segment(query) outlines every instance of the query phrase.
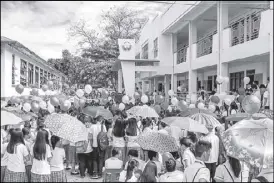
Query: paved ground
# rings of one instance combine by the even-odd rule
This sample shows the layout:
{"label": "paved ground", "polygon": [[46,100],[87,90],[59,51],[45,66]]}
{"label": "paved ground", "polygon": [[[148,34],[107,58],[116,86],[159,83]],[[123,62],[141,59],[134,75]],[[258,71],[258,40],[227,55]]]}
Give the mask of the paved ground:
{"label": "paved ground", "polygon": [[87,174],[85,178],[81,178],[80,175],[72,175],[70,174],[70,170],[66,170],[67,174],[67,178],[68,182],[102,182],[103,179],[102,178],[98,179],[91,179],[89,175]]}

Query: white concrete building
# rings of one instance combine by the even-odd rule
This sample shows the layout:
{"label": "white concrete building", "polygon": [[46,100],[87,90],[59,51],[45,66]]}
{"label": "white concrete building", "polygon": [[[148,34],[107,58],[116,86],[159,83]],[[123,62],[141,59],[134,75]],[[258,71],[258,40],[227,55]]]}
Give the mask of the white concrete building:
{"label": "white concrete building", "polygon": [[[8,98],[12,96],[20,96],[15,90],[15,85],[22,84],[24,87],[24,92],[20,95],[29,95],[31,90],[31,86],[35,85],[39,88],[48,80],[55,79],[56,85],[58,81],[62,82],[66,77],[61,73],[57,70],[49,65],[48,63],[33,52],[20,43],[5,37],[1,36],[1,98]],[[39,94],[44,94],[41,89],[39,89]],[[58,87],[53,88],[56,90],[61,89]]]}
{"label": "white concrete building", "polygon": [[[177,1],[164,12],[145,24],[142,30],[140,40],[135,44],[136,54],[136,58],[146,59],[150,60],[155,59],[159,62],[148,62],[142,61],[143,65],[154,67],[156,71],[150,71],[142,70],[136,74],[136,86],[139,86],[144,92],[149,88],[151,92],[155,90],[165,92],[166,96],[169,89],[176,91],[178,86],[184,85],[187,89],[189,93],[194,95],[201,86],[204,86],[205,90],[210,91],[217,87],[220,93],[244,87],[243,80],[244,76],[249,76],[252,81],[257,81],[261,84],[266,84],[268,76],[270,79],[270,93],[271,109],[273,109],[273,5],[273,1],[252,1],[248,2],[242,1]],[[219,87],[215,82],[217,75],[228,77],[230,82]]]}

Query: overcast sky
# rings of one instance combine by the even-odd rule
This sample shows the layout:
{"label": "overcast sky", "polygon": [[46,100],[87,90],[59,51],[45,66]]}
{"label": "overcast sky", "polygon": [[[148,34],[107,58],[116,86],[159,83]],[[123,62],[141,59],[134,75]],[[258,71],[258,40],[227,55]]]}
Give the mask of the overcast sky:
{"label": "overcast sky", "polygon": [[68,40],[67,34],[67,30],[73,22],[77,22],[81,19],[85,19],[92,28],[96,28],[100,21],[100,14],[114,5],[119,6],[126,4],[137,10],[144,10],[145,14],[143,15],[152,18],[157,14],[165,10],[167,5],[159,3],[155,3],[139,1],[130,2],[128,1],[95,1],[85,2],[77,1],[73,2],[69,1],[65,2],[59,1],[55,2],[51,1],[1,1],[1,35],[17,41],[24,45],[44,59],[61,57],[61,53],[63,49],[67,49],[74,53],[75,49],[75,41]]}

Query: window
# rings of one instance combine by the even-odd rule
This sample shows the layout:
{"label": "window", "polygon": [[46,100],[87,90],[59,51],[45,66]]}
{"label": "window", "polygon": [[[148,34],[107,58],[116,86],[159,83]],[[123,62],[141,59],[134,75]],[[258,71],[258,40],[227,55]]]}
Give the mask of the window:
{"label": "window", "polygon": [[51,78],[50,76],[52,75],[48,72],[48,80],[52,79]]}
{"label": "window", "polygon": [[148,59],[148,43],[145,43],[147,44],[143,46],[142,51],[142,59]]}
{"label": "window", "polygon": [[188,45],[184,45],[183,47],[177,50],[177,64],[179,64],[185,62],[186,62],[187,51]]}
{"label": "window", "polygon": [[24,85],[22,86],[27,86],[27,62],[21,59],[20,75],[20,84]]}
{"label": "window", "polygon": [[207,91],[214,91],[212,89],[213,81],[213,77],[212,76],[208,76],[207,87]]}
{"label": "window", "polygon": [[154,57],[155,59],[158,55],[158,39],[157,37],[154,41],[154,48],[153,49],[154,53]]}
{"label": "window", "polygon": [[160,83],[158,85],[158,91],[163,92],[163,85],[164,84]]}
{"label": "window", "polygon": [[216,78],[217,80],[217,75],[214,75],[214,90],[216,88],[217,90],[217,85]]}
{"label": "window", "polygon": [[255,69],[251,70],[247,70],[246,72],[246,76],[250,78],[250,82],[248,83],[252,84],[254,80],[255,73]]}
{"label": "window", "polygon": [[231,46],[235,46],[235,45],[239,44],[258,38],[260,26],[261,15],[259,12],[255,12],[253,13],[241,18],[235,22],[232,23],[230,27],[231,27]]}
{"label": "window", "polygon": [[34,71],[34,67],[32,63],[31,65],[29,62],[28,67],[28,84],[31,85],[33,84]]}
{"label": "window", "polygon": [[44,83],[45,83],[43,74],[44,72],[41,68],[40,71],[40,89]]}
{"label": "window", "polygon": [[15,83],[15,56],[13,53],[12,58],[12,85],[16,84]]}
{"label": "window", "polygon": [[39,86],[39,69],[36,65],[35,70],[35,85],[38,86]]}
{"label": "window", "polygon": [[230,73],[230,90],[233,91],[231,90],[235,89],[237,90],[239,88],[244,86],[243,80],[244,78],[244,71],[240,72],[232,73]]}
{"label": "window", "polygon": [[135,59],[140,59],[140,53],[138,53],[135,57]]}

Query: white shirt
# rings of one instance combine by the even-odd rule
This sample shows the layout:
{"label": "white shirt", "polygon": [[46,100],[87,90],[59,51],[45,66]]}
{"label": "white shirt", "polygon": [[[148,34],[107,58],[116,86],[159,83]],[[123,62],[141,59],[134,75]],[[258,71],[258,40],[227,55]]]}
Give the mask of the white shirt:
{"label": "white shirt", "polygon": [[134,173],[133,171],[132,177],[128,180],[126,181],[126,177],[127,171],[123,170],[120,174],[119,181],[120,182],[137,182],[138,179],[136,178]]}
{"label": "white shirt", "polygon": [[[33,163],[31,171],[32,173],[41,175],[50,174],[50,165],[48,161],[47,160],[47,159],[52,157],[51,150],[50,151],[50,146],[48,145],[46,145],[46,151],[45,160],[38,160],[34,158],[33,159]],[[31,155],[34,156],[33,151],[34,144],[33,143],[31,150],[32,148],[31,153]]]}
{"label": "white shirt", "polygon": [[261,100],[261,97],[260,90],[258,90],[252,94],[255,96],[260,100]]}
{"label": "white shirt", "polygon": [[188,160],[189,164],[190,165],[194,163],[196,159],[194,155],[190,150],[188,147],[186,150],[185,148],[185,150],[182,157],[183,162],[184,166],[185,167],[186,167],[185,162],[185,160]]}
{"label": "white shirt", "polygon": [[[95,123],[97,124],[92,124],[89,130],[91,134],[92,132],[93,136],[93,147],[98,147],[97,137],[99,133],[100,131],[101,133],[101,124],[99,123]],[[106,129],[104,124],[103,127],[103,131],[106,132]]]}
{"label": "white shirt", "polygon": [[269,92],[267,91],[265,91],[263,95],[264,100],[263,101],[263,106],[264,104],[265,99],[266,100],[268,101],[266,102],[265,106],[269,106]]}
{"label": "white shirt", "polygon": [[115,137],[113,134],[112,138],[113,136],[113,147],[125,147],[125,141],[124,137]]}
{"label": "white shirt", "polygon": [[27,148],[24,144],[20,144],[16,146],[15,145],[14,154],[11,154],[7,152],[8,160],[7,169],[13,172],[25,172],[25,168],[24,157],[28,156],[29,154]]}
{"label": "white shirt", "polygon": [[223,181],[221,182],[242,182],[241,179],[241,173],[239,176],[239,178],[238,178],[235,176],[231,166],[230,165],[228,161],[227,160],[224,164],[220,165],[216,168],[215,177],[216,179],[221,180]]}
{"label": "white shirt", "polygon": [[7,166],[8,162],[8,155],[6,149],[7,151],[7,147],[8,143],[3,143],[5,144],[1,144],[1,156],[3,153],[3,157],[1,159],[1,166]]}
{"label": "white shirt", "polygon": [[[32,143],[26,140],[24,140],[25,144],[26,148],[27,147],[29,154],[30,154]],[[27,162],[26,161],[25,165],[32,165],[32,158]]]}
{"label": "white shirt", "polygon": [[63,148],[55,147],[53,151],[52,152],[52,158],[50,162],[50,170],[53,171],[60,171],[64,170],[64,164],[63,164],[65,157],[65,150]]}
{"label": "white shirt", "polygon": [[121,169],[123,165],[123,161],[122,161],[119,159],[115,157],[112,157],[108,159],[105,161],[105,169]]}
{"label": "white shirt", "polygon": [[[201,161],[196,159],[194,163],[189,166],[185,169],[183,181],[181,182],[199,182],[199,179],[204,179],[208,182],[210,182],[210,173],[209,169],[205,166],[204,162]],[[196,177],[195,175],[196,173]]]}
{"label": "white shirt", "polygon": [[177,145],[180,146],[180,139],[183,135],[182,130],[178,127],[174,126],[170,126],[171,134],[171,136],[175,138]]}
{"label": "white shirt", "polygon": [[164,174],[160,176],[159,181],[160,182],[182,182],[184,176],[183,172],[176,170],[172,172],[167,172]]}
{"label": "white shirt", "polygon": [[219,152],[219,140],[218,136],[215,135],[215,131],[214,130],[208,134],[204,137],[201,137],[201,139],[207,141],[211,143],[210,155],[208,160],[204,162],[207,163],[214,163],[218,162]]}
{"label": "white shirt", "polygon": [[138,136],[127,136],[128,140],[127,147],[140,147],[140,145],[136,142],[134,141],[136,140]]}

